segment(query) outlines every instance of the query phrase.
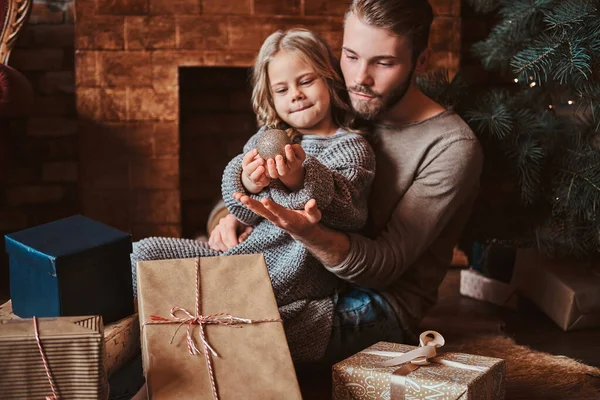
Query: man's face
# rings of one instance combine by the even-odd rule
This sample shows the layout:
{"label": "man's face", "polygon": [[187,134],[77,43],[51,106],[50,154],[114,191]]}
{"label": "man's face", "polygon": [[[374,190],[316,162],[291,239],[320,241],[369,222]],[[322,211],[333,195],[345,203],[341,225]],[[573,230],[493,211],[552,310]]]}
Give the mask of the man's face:
{"label": "man's face", "polygon": [[370,120],[377,118],[380,114],[393,106],[403,97],[411,82],[413,69],[412,50],[407,38],[392,35],[388,30],[367,25],[362,22],[354,14],[350,14],[345,22],[341,62],[341,67],[353,108],[363,118]]}

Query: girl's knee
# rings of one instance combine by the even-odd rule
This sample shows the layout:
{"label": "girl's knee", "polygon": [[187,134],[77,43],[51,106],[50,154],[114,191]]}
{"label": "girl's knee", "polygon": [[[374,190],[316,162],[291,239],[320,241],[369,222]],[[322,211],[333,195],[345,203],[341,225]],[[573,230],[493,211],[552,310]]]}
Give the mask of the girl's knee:
{"label": "girl's knee", "polygon": [[146,238],[132,243],[132,260],[139,261],[148,261],[156,259],[155,255],[156,251],[153,251],[154,247],[154,241],[150,238]]}

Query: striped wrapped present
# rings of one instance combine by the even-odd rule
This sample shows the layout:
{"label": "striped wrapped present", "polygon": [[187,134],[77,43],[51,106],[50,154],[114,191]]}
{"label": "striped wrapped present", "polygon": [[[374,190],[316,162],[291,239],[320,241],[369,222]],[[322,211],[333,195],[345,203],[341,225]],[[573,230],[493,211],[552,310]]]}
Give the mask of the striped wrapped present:
{"label": "striped wrapped present", "polygon": [[108,384],[103,363],[105,349],[102,318],[98,315],[84,317],[70,317],[31,319],[0,320],[0,399],[7,400],[27,399],[96,400],[103,400],[108,398]]}
{"label": "striped wrapped present", "polygon": [[[105,371],[109,377],[116,372],[128,362],[140,354],[140,330],[137,313],[120,320],[106,325],[104,327],[105,354],[104,363]],[[11,300],[10,300],[0,306],[0,320],[21,319],[12,312]]]}

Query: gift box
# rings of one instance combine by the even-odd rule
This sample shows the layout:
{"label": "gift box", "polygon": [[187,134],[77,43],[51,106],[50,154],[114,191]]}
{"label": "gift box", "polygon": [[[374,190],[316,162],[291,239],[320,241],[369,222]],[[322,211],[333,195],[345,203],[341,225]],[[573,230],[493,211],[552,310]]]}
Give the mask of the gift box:
{"label": "gift box", "polygon": [[422,399],[467,400],[497,400],[504,399],[505,393],[504,379],[505,375],[505,361],[501,359],[451,352],[441,353],[439,347],[444,344],[443,337],[438,332],[428,331],[421,334],[421,347],[384,342],[380,342],[338,363],[333,366],[333,400],[372,400],[376,399],[387,400]]}
{"label": "gift box", "polygon": [[108,385],[103,365],[104,347],[102,318],[97,315],[87,317],[69,317],[38,319],[37,326],[42,352],[36,339],[34,321],[29,319],[0,320],[0,398],[5,400],[54,398],[54,393],[62,400],[105,400],[108,395]]}
{"label": "gift box", "polygon": [[460,270],[460,294],[475,299],[484,301],[501,306],[513,309],[518,309],[518,297],[515,286],[498,280],[489,278],[478,272],[472,269]]}
{"label": "gift box", "polygon": [[139,262],[137,266],[138,304],[142,334],[142,357],[149,398],[154,400],[167,399],[209,399],[234,400],[302,399],[264,258],[261,254],[233,256]]}
{"label": "gift box", "polygon": [[566,331],[600,326],[600,266],[591,260],[564,260],[550,259],[534,249],[518,249],[517,256],[512,282],[524,296],[530,299],[561,328]]}
{"label": "gift box", "polygon": [[[135,314],[104,326],[104,334],[105,350],[104,365],[107,376],[110,376],[121,368],[126,363],[136,356],[140,354],[140,337],[138,315]],[[11,300],[10,300],[0,306],[0,320],[21,319],[12,312]]]}
{"label": "gift box", "polygon": [[105,330],[104,337],[106,350],[104,364],[107,375],[110,376],[116,372],[128,362],[141,354],[140,335],[140,331],[138,314],[135,314],[105,326]]}
{"label": "gift box", "polygon": [[83,216],[78,215],[10,234],[5,236],[6,250],[9,256],[10,280],[10,288],[13,312],[22,318],[91,315],[101,315],[107,324],[133,314],[133,296],[130,261],[131,243],[130,235]]}

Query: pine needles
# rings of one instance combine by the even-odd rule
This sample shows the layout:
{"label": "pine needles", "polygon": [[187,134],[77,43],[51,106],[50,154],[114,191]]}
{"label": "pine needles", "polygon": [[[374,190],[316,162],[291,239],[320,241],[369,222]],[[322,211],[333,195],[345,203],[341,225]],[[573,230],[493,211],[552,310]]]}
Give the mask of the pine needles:
{"label": "pine needles", "polygon": [[[489,163],[483,177],[504,175],[514,180],[514,186],[518,188],[525,229],[514,236],[522,238],[524,233],[543,250],[553,256],[573,255],[584,256],[600,250],[600,0],[469,0],[476,11],[496,12],[501,19],[485,40],[475,44],[472,50],[486,70],[511,76],[517,80],[515,84],[483,88],[465,80],[461,72],[451,81],[444,72],[432,74],[418,81],[424,92],[441,103],[454,108],[472,128],[482,142],[487,159],[500,160],[497,167]],[[495,239],[492,228],[483,240]]]}

